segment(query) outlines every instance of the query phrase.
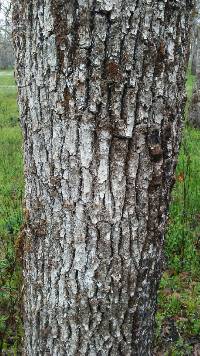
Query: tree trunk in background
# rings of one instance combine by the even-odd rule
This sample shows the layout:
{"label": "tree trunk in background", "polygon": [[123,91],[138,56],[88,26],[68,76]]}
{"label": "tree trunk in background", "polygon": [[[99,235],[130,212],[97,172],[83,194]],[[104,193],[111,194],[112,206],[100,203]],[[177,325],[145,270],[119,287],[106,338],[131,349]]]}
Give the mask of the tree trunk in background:
{"label": "tree trunk in background", "polygon": [[200,0],[196,0],[195,7],[195,15],[193,19],[192,31],[191,46],[191,71],[193,75],[196,75],[196,68],[198,60],[199,53],[200,47],[199,49],[200,37],[200,28],[199,30],[200,24]]}
{"label": "tree trunk in background", "polygon": [[34,1],[13,0],[13,32],[16,57],[16,75],[19,92],[19,102],[24,141],[26,192],[26,215],[24,247],[24,291],[25,355],[114,355],[151,355],[154,319],[156,304],[156,292],[160,278],[163,260],[163,236],[166,223],[170,192],[173,182],[180,139],[185,97],[185,74],[187,63],[189,43],[188,33],[191,1],[111,0],[77,1],[47,0]]}
{"label": "tree trunk in background", "polygon": [[194,128],[199,129],[200,129],[200,28],[198,28],[199,38],[198,38],[196,55],[195,72],[196,78],[196,82],[194,86],[192,95],[190,107],[189,112],[189,118],[188,116],[189,122]]}
{"label": "tree trunk in background", "polygon": [[195,28],[193,38],[193,43],[194,43],[192,51],[192,59],[191,68],[192,74],[196,76],[196,82],[194,87],[193,90],[190,108],[189,113],[189,121],[191,125],[195,128],[200,129],[200,1],[198,0],[197,3],[197,14],[195,24],[194,23]]}
{"label": "tree trunk in background", "polygon": [[194,25],[195,27],[194,31],[193,29],[192,40],[191,57],[191,73],[194,75],[196,75],[197,57],[198,55],[198,45],[199,37],[199,33],[198,29],[196,25]]}

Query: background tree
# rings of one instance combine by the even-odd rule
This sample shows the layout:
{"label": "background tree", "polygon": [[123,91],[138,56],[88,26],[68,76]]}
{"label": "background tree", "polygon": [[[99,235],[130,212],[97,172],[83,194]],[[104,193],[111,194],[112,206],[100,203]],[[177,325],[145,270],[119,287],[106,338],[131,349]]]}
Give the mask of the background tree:
{"label": "background tree", "polygon": [[192,125],[194,127],[200,129],[200,3],[198,0],[196,8],[197,10],[194,22],[193,38],[192,55],[192,65],[191,63],[192,74],[196,76],[196,82],[193,91],[189,115],[189,121]]}
{"label": "background tree", "polygon": [[191,51],[191,71],[193,75],[196,75],[196,69],[199,53],[198,55],[199,49],[200,31],[199,32],[200,22],[200,1],[198,0],[196,0],[195,6],[195,10],[193,14],[193,21],[192,32]]}
{"label": "background tree", "polygon": [[106,1],[74,1],[50,0],[37,2],[13,0],[13,35],[17,62],[16,67],[22,128],[24,136],[26,221],[20,238],[23,245],[24,281],[24,297],[25,355],[151,355],[154,319],[156,304],[156,292],[162,270],[164,233],[171,188],[173,183],[180,140],[185,98],[185,73],[187,66],[189,42],[189,18],[192,1]]}
{"label": "background tree", "polygon": [[15,66],[14,65],[14,61],[13,44],[12,38],[11,17],[11,11],[10,2],[2,2],[4,3],[0,3],[0,68],[4,69]]}

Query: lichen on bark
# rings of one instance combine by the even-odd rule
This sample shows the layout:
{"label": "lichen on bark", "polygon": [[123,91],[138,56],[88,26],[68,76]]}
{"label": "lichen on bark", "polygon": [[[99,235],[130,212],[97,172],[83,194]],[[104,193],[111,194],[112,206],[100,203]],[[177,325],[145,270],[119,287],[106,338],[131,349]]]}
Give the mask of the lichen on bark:
{"label": "lichen on bark", "polygon": [[18,86],[21,123],[24,139],[24,155],[26,188],[25,192],[26,208],[29,212],[29,223],[26,228],[26,242],[29,247],[24,255],[24,314],[25,336],[24,354],[32,356],[37,355],[106,355],[152,355],[154,317],[156,306],[156,292],[162,270],[164,234],[171,189],[173,182],[180,140],[185,97],[185,74],[188,56],[191,1],[141,0],[75,0],[71,1],[55,0],[13,0],[13,35],[16,57],[16,77]]}

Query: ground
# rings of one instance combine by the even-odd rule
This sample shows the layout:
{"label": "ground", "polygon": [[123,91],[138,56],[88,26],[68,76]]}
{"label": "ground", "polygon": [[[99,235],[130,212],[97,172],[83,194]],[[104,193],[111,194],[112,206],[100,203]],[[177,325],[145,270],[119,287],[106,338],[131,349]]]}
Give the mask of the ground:
{"label": "ground", "polygon": [[158,296],[158,309],[156,318],[157,322],[156,339],[156,354],[173,356],[200,355],[200,247],[200,167],[199,163],[200,151],[200,131],[192,129],[187,122],[187,114],[194,81],[194,77],[188,72],[187,88],[188,98],[188,102],[186,108],[186,120],[181,149],[176,175],[176,183],[173,191],[170,209],[170,216],[165,246],[166,264],[166,270],[161,281]]}
{"label": "ground", "polygon": [[[199,165],[200,149],[200,131],[194,130],[186,123],[176,176],[176,183],[173,192],[165,249],[166,259],[166,268],[161,281],[158,296],[158,307],[156,319],[155,355],[177,356],[186,355],[200,355],[200,229],[200,169]],[[23,187],[22,139],[19,124],[16,100],[16,89],[12,71],[0,71],[0,237],[0,325],[0,355],[3,350],[5,355],[19,355],[20,341],[23,334],[20,305],[21,295],[20,285],[21,277],[20,258],[19,231],[22,223]],[[191,97],[194,78],[188,73],[187,87],[188,97]],[[17,258],[15,253],[17,248]],[[187,116],[188,104],[186,110]]]}

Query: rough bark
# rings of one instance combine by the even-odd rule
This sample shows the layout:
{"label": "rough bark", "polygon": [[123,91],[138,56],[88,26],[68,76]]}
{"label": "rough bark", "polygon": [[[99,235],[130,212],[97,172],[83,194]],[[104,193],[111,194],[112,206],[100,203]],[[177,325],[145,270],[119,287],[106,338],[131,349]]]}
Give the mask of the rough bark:
{"label": "rough bark", "polygon": [[195,8],[193,15],[192,33],[191,44],[191,71],[193,75],[196,75],[196,68],[198,60],[199,52],[200,31],[199,26],[200,28],[200,0],[196,0],[195,5],[196,5]]}
{"label": "rough bark", "polygon": [[185,98],[185,75],[189,42],[188,36],[191,1],[141,0],[72,0],[13,0],[13,34],[16,56],[16,75],[18,86],[21,123],[24,136],[26,221],[24,227],[24,308],[25,342],[24,351],[25,355],[125,355],[151,355],[156,298],[156,292],[162,270],[164,233],[171,188],[173,183],[181,132],[183,109]]}
{"label": "rough bark", "polygon": [[[196,82],[194,86],[191,101],[189,111],[189,117],[188,115],[189,122],[193,128],[200,129],[200,47],[199,50],[199,55],[197,56],[196,73]],[[200,46],[200,41],[199,44]]]}
{"label": "rough bark", "polygon": [[200,129],[200,1],[198,1],[197,4],[197,16],[196,20],[194,33],[193,38],[194,46],[193,44],[192,57],[192,64],[191,66],[192,70],[192,74],[196,75],[196,82],[193,90],[190,108],[189,113],[189,122],[194,128],[199,129]]}
{"label": "rough bark", "polygon": [[192,40],[191,57],[191,73],[194,75],[196,75],[197,57],[198,53],[198,33],[199,35],[197,27],[195,25],[195,29],[193,33]]}

